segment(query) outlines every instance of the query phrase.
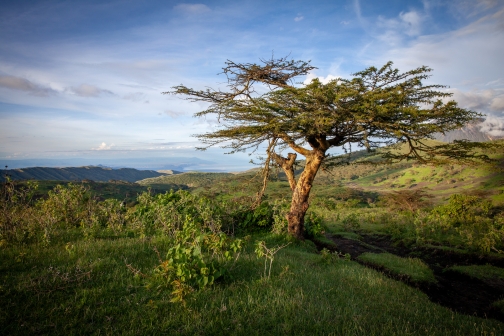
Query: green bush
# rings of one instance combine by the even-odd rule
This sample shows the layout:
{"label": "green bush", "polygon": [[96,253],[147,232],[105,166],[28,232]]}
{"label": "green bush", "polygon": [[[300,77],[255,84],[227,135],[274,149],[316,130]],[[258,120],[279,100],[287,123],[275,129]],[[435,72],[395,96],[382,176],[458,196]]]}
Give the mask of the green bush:
{"label": "green bush", "polygon": [[34,237],[38,233],[36,222],[37,215],[33,206],[33,196],[38,186],[36,183],[30,182],[20,188],[16,188],[15,183],[7,178],[6,182],[1,184],[0,195],[0,246],[13,242],[22,243]]}
{"label": "green bush", "polygon": [[476,250],[482,252],[488,252],[502,248],[504,236],[504,222],[501,216],[492,216],[493,207],[490,201],[474,196],[456,194],[451,196],[447,204],[435,207],[430,213],[419,214],[415,221],[416,232],[419,241],[446,241],[453,244],[459,243],[470,249]]}
{"label": "green bush", "polygon": [[305,233],[306,237],[310,239],[323,235],[325,231],[325,227],[324,226],[322,217],[318,216],[316,212],[310,211],[306,213],[304,221]]}
{"label": "green bush", "polygon": [[207,227],[202,226],[193,218],[186,216],[183,226],[173,237],[172,246],[168,251],[166,258],[160,265],[155,268],[154,275],[149,282],[149,287],[154,287],[159,290],[166,288],[171,291],[172,302],[184,302],[184,298],[191,292],[213,284],[215,280],[222,276],[232,262],[237,261],[243,242],[239,239],[233,240],[221,232],[213,232]]}
{"label": "green bush", "polygon": [[270,230],[273,224],[274,220],[274,212],[273,207],[268,201],[263,201],[259,206],[254,209],[250,209],[250,207],[246,207],[240,210],[233,215],[235,221],[236,221],[239,228],[244,231],[251,231]]}

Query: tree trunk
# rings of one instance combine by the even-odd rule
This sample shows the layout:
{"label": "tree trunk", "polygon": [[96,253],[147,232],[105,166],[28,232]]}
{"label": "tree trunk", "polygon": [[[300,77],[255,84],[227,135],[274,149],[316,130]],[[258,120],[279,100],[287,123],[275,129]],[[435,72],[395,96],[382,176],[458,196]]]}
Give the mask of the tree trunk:
{"label": "tree trunk", "polygon": [[293,193],[290,211],[286,217],[288,221],[288,232],[294,237],[298,239],[304,239],[304,217],[309,206],[308,202],[309,194],[311,190],[313,182],[324,158],[324,152],[319,150],[314,150],[312,155],[306,157],[306,164],[304,169],[298,180]]}
{"label": "tree trunk", "polygon": [[293,153],[288,153],[288,158],[286,159],[275,153],[272,153],[272,156],[276,163],[281,166],[288,180],[291,190],[294,191],[295,189],[296,184],[294,170],[294,164],[297,157],[297,154]]}

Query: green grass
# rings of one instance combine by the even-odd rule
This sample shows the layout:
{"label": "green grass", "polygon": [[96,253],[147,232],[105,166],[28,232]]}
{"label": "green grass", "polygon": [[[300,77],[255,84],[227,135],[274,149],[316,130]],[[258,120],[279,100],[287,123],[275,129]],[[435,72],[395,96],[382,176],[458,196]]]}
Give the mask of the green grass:
{"label": "green grass", "polygon": [[338,231],[337,232],[333,232],[333,235],[341,237],[347,239],[358,240],[362,240],[362,237],[358,234],[354,232]]}
{"label": "green grass", "polygon": [[504,323],[461,315],[433,303],[421,292],[354,262],[336,258],[328,265],[309,242],[292,244],[278,252],[274,261],[272,275],[269,281],[262,278],[263,260],[258,260],[253,252],[253,243],[255,239],[265,240],[268,246],[286,243],[283,238],[264,234],[252,238],[235,267],[230,274],[214,286],[195,293],[187,301],[187,306],[170,303],[170,295],[165,291],[150,290],[145,287],[146,281],[142,276],[136,276],[128,269],[127,264],[148,276],[159,262],[154,247],[164,256],[169,246],[166,238],[77,241],[68,246],[54,245],[49,247],[29,246],[10,246],[0,251],[0,322],[3,334],[15,335],[38,334],[143,334],[220,335],[224,334],[247,335],[311,334],[358,335],[461,335],[504,334]]}
{"label": "green grass", "polygon": [[484,280],[489,279],[487,280],[497,279],[504,280],[504,269],[495,266],[489,265],[470,265],[468,266],[454,266],[447,268],[450,270],[464,274],[465,274],[471,277]]}
{"label": "green grass", "polygon": [[401,276],[405,276],[414,283],[435,283],[437,282],[431,269],[424,262],[417,258],[403,258],[392,254],[386,253],[374,254],[376,253],[364,253],[358,257],[359,260],[372,265],[384,268],[394,274]]}

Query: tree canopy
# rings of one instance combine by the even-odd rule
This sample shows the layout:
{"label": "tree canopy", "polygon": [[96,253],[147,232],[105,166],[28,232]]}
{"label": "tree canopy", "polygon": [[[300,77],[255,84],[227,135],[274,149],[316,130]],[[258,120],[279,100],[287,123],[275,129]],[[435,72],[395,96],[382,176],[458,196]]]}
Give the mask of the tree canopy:
{"label": "tree canopy", "polygon": [[[474,111],[460,108],[454,100],[447,100],[451,93],[444,91],[445,85],[423,85],[432,70],[425,65],[403,73],[393,67],[393,63],[389,62],[380,68],[370,67],[354,74],[352,79],[339,78],[325,83],[316,78],[307,84],[295,83],[294,78],[306,75],[316,68],[308,62],[280,59],[261,60],[261,64],[227,62],[223,69],[228,81],[226,90],[216,89],[197,90],[181,85],[175,87],[168,93],[184,95],[188,100],[208,102],[209,106],[195,116],[216,115],[220,126],[216,131],[196,135],[207,147],[217,145],[228,148],[233,152],[258,149],[262,146],[267,145],[266,171],[271,161],[283,168],[288,178],[293,194],[291,209],[287,216],[290,234],[298,238],[303,238],[304,216],[308,207],[308,198],[313,181],[321,165],[331,163],[332,159],[327,153],[330,148],[354,145],[372,151],[379,148],[384,162],[413,159],[425,163],[468,162],[476,160],[489,160],[485,154],[477,153],[474,149],[491,145],[461,141],[450,144],[433,145],[427,141],[437,133],[443,133],[460,128],[482,115]],[[293,167],[298,154],[306,158],[304,170],[296,180]],[[397,150],[393,145],[403,144],[403,150]],[[287,149],[293,151],[285,155],[281,154]]]}

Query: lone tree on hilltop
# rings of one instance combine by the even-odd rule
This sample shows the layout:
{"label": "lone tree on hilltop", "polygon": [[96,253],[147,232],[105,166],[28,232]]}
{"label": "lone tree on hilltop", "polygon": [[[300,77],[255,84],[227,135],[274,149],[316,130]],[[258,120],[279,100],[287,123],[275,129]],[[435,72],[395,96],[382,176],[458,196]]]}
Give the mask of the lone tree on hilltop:
{"label": "lone tree on hilltop", "polygon": [[[304,228],[304,217],[308,208],[308,198],[315,176],[323,164],[328,165],[338,163],[327,153],[330,148],[357,145],[370,151],[383,146],[379,153],[385,162],[414,159],[424,163],[464,162],[489,159],[484,155],[478,154],[473,150],[490,145],[460,141],[452,144],[433,145],[425,141],[437,134],[460,128],[482,114],[458,107],[455,101],[444,102],[440,99],[452,95],[442,91],[443,85],[423,85],[422,81],[428,78],[431,69],[425,66],[402,73],[389,62],[380,68],[371,67],[354,74],[352,79],[336,79],[325,84],[316,78],[306,85],[293,82],[295,77],[306,75],[315,68],[308,62],[273,58],[257,64],[226,62],[223,71],[228,79],[226,91],[212,89],[196,90],[180,85],[165,93],[185,95],[189,101],[201,101],[210,103],[208,108],[194,115],[198,117],[215,114],[221,126],[216,131],[198,135],[199,139],[208,147],[219,144],[230,149],[232,153],[249,149],[256,150],[262,146],[267,146],[266,173],[272,161],[285,171],[292,191],[291,209],[287,215],[289,234],[303,240]],[[303,172],[296,178],[294,174],[294,164],[299,153],[306,158]],[[283,156],[281,152],[286,149],[294,151]],[[400,150],[389,145],[403,145]]]}

